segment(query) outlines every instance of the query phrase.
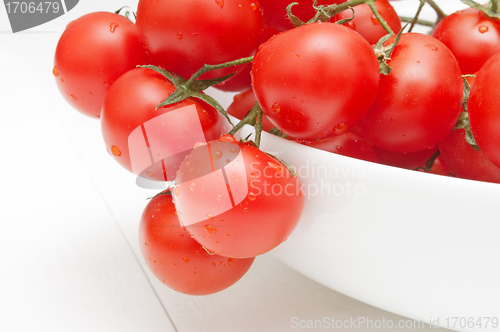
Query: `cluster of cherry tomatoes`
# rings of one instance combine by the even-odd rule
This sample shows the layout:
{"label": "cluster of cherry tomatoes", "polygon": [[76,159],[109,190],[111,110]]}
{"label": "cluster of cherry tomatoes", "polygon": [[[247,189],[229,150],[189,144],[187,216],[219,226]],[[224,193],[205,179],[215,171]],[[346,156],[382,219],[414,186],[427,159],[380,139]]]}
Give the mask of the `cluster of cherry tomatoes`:
{"label": "cluster of cherry tomatoes", "polygon": [[[288,0],[159,0],[153,1],[139,0],[135,23],[116,13],[95,12],[81,17],[68,25],[57,46],[53,73],[61,93],[72,106],[84,114],[100,119],[106,150],[119,164],[145,181],[175,181],[173,185],[150,200],[141,219],[139,237],[144,259],[155,275],[167,285],[183,293],[200,295],[214,293],[230,286],[245,274],[256,256],[266,253],[287,239],[300,219],[304,203],[300,181],[285,163],[259,149],[260,131],[264,130],[312,147],[369,161],[412,169],[419,169],[471,179],[500,183],[500,103],[497,98],[500,81],[500,27],[498,0],[446,16],[441,14],[432,35],[403,32],[401,20],[388,0],[300,0],[291,6]],[[227,114],[217,102],[202,92],[209,86],[226,91],[239,92],[226,112],[256,127],[255,140],[236,140],[233,135],[238,127],[226,134],[220,113]]]}

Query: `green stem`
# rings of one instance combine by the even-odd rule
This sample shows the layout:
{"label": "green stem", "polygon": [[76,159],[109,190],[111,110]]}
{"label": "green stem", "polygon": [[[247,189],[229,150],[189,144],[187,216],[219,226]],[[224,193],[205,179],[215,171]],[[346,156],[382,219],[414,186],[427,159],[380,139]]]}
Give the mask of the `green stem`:
{"label": "green stem", "polygon": [[410,32],[414,29],[413,28],[418,21],[418,19],[422,9],[426,2],[424,1],[426,0],[420,0],[420,5],[417,11],[417,12],[414,17],[411,21],[411,24],[409,29],[408,32]]}
{"label": "green stem", "polygon": [[490,1],[488,5],[491,11],[496,14],[499,14],[500,7],[499,4],[499,0],[490,0]]}
{"label": "green stem", "polygon": [[[262,129],[262,110],[257,102],[256,102],[251,110],[245,117],[245,118],[237,123],[228,134],[234,136],[243,126],[247,124],[251,125],[256,126],[256,141],[258,136],[260,142],[260,137]],[[260,117],[260,131],[257,127],[256,123],[259,117]]]}
{"label": "green stem", "polygon": [[425,0],[434,10],[436,13],[438,17],[436,23],[436,24],[440,22],[441,20],[447,16],[441,9],[434,1],[435,0]]}
{"label": "green stem", "polygon": [[376,8],[375,4],[374,4],[373,0],[371,0],[366,3],[370,8],[377,19],[382,26],[388,34],[394,35],[394,33],[390,26],[387,23],[380,14]]}
{"label": "green stem", "polygon": [[[433,27],[435,26],[435,22],[419,19],[417,19],[415,23],[419,25],[431,27]],[[400,16],[401,21],[410,22],[410,20],[413,25],[413,18],[410,17]]]}
{"label": "green stem", "polygon": [[225,63],[214,65],[210,65],[206,64],[193,75],[189,78],[189,79],[184,85],[184,86],[188,91],[190,88],[200,76],[210,71],[215,70],[222,69],[247,63],[252,62],[253,58],[253,56],[249,56],[251,57],[242,58],[237,60],[230,61]]}

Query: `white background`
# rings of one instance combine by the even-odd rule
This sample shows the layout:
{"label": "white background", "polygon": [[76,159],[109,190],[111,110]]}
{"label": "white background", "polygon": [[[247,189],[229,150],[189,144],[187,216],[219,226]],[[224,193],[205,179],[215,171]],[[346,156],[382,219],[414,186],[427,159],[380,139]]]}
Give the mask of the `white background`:
{"label": "white background", "polygon": [[[82,0],[74,9],[56,20],[20,33],[12,34],[4,7],[0,4],[0,176],[0,331],[284,331],[307,330],[293,327],[292,319],[313,320],[326,317],[351,320],[361,317],[374,321],[391,320],[395,323],[406,319],[356,301],[312,281],[279,262],[271,254],[258,257],[247,275],[230,289],[215,295],[196,297],[179,294],[165,287],[149,272],[142,259],[137,238],[138,221],[148,198],[154,193],[135,186],[135,177],[125,171],[108,156],[103,144],[98,120],[87,118],[74,110],[60,97],[52,73],[54,52],[58,39],[67,23],[90,11],[113,11],[126,4],[136,8],[136,1],[115,1]],[[408,3],[413,6],[419,1],[399,1],[398,8],[403,8]],[[427,326],[407,330],[430,331],[435,329]],[[225,96],[223,103],[227,106],[231,96]],[[413,9],[407,9],[405,15],[411,15]],[[359,331],[376,330],[357,327]]]}

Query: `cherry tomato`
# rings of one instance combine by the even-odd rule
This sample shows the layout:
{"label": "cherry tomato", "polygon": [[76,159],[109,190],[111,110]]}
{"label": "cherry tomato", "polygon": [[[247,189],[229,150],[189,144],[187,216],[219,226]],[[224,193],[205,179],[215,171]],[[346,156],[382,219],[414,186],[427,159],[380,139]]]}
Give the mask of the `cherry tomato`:
{"label": "cherry tomato", "polygon": [[203,142],[219,138],[221,134],[222,126],[218,112],[211,106],[200,100],[189,98],[175,104],[161,107],[155,110],[156,106],[174,91],[174,86],[160,74],[150,69],[142,68],[136,68],[121,76],[110,88],[104,102],[101,120],[102,131],[106,149],[121,166],[130,171],[147,179],[159,181],[173,181],[177,170],[180,163],[197,142]]}
{"label": "cherry tomato", "polygon": [[[138,3],[136,24],[141,35],[146,42],[156,64],[185,78],[189,78],[205,64],[218,64],[250,56],[254,53],[260,41],[262,26],[262,13],[258,2],[254,0],[228,1],[220,0],[158,0],[154,1],[142,0]],[[213,71],[201,77],[208,78],[220,77],[242,69],[241,65],[239,69],[234,67]]]}
{"label": "cherry tomato", "polygon": [[306,141],[301,143],[308,146],[322,150],[342,155],[367,161],[378,162],[378,158],[370,144],[369,144],[361,137],[351,132],[348,132],[343,135],[334,137],[324,140],[309,142]]}
{"label": "cherry tomato", "polygon": [[366,40],[353,30],[337,24],[329,23],[313,23],[280,33],[262,44],[254,58],[252,69],[252,84],[257,99],[264,112],[275,126],[292,138],[312,141],[343,134],[366,114],[375,96],[379,81],[379,64],[372,48]]}
{"label": "cherry tomato", "polygon": [[171,196],[165,192],[150,200],[143,212],[139,227],[139,244],[145,262],[154,275],[167,286],[181,293],[192,295],[205,295],[215,293],[225,289],[237,282],[248,270],[255,258],[235,259],[207,253],[201,245],[192,238],[185,228],[180,225]]}
{"label": "cherry tomato", "polygon": [[372,146],[381,164],[397,167],[414,170],[420,167],[424,167],[428,159],[438,150],[437,146],[430,149],[425,149],[425,150],[407,153],[403,153],[391,151],[380,148],[376,146]]}
{"label": "cherry tomato", "polygon": [[[264,23],[280,31],[284,31],[292,29],[294,27],[287,15],[286,7],[293,2],[298,3],[292,7],[292,13],[305,23],[312,18],[313,18],[316,12],[313,7],[314,0],[299,0],[295,1],[283,0],[259,0],[263,10],[264,19]],[[345,1],[343,0],[318,0],[316,5],[322,5],[339,4]]]}
{"label": "cherry tomato", "polygon": [[[227,80],[213,87],[223,91],[240,92],[245,91],[251,88],[251,73],[252,63],[250,62],[242,66],[244,68],[234,76]],[[261,43],[265,42],[275,34],[279,33],[279,31],[266,25],[265,24],[262,30]]]}
{"label": "cherry tomato", "polygon": [[194,149],[181,164],[174,189],[174,200],[180,220],[195,240],[211,251],[222,256],[238,258],[252,257],[263,254],[274,248],[287,239],[299,221],[302,212],[304,201],[302,190],[298,179],[279,161],[248,143],[239,142],[229,135],[223,135],[220,140],[209,142]]}
{"label": "cherry tomato", "polygon": [[494,163],[498,167],[500,167],[500,104],[499,100],[500,90],[500,53],[498,53],[488,60],[478,72],[470,93],[470,98],[468,104],[469,117],[471,129],[477,143],[484,155]]}
{"label": "cherry tomato", "polygon": [[104,98],[111,84],[121,75],[139,65],[149,64],[150,60],[146,53],[145,46],[141,42],[135,25],[126,18],[117,14],[106,12],[95,12],[83,16],[70,23],[59,39],[55,54],[53,73],[56,79],[57,85],[61,93],[71,106],[86,115],[99,118]]}
{"label": "cherry tomato", "polygon": [[[381,38],[387,34],[387,33],[373,13],[370,7],[366,3],[353,7],[355,14],[353,19],[344,25],[351,28],[362,35],[371,44],[376,44],[379,40]],[[377,10],[396,35],[401,29],[401,21],[397,13],[390,3],[386,0],[376,0],[374,3]],[[333,21],[336,21],[352,17],[352,11],[348,9],[335,16]]]}
{"label": "cherry tomato", "polygon": [[[227,110],[227,113],[241,120],[245,117],[247,113],[251,110],[256,102],[256,98],[254,93],[252,89],[250,89],[242,93],[237,94],[233,97],[233,101]],[[262,120],[263,130],[268,131],[273,130],[274,126],[264,114]]]}
{"label": "cherry tomato", "polygon": [[500,20],[486,16],[483,12],[473,8],[469,8],[464,10],[458,11],[444,18],[435,28],[432,35],[446,45],[455,56],[460,66],[462,74],[471,74],[479,70],[486,61],[492,56],[500,51]]}
{"label": "cherry tomato", "polygon": [[458,129],[453,131],[439,144],[439,148],[442,157],[450,172],[456,176],[462,178],[490,182],[500,183],[500,168],[496,166],[484,155],[482,151],[478,151],[472,148],[465,140],[465,129]]}
{"label": "cherry tomato", "polygon": [[[461,111],[463,88],[462,80],[459,66],[453,55],[446,46],[436,39],[428,35],[416,33],[404,33],[388,61],[392,71],[388,76],[381,75],[380,84],[376,98],[367,114],[356,127],[360,135],[373,144],[387,150],[404,153],[419,151],[432,148],[449,134],[453,128]],[[393,36],[384,44],[387,45],[395,40]]]}

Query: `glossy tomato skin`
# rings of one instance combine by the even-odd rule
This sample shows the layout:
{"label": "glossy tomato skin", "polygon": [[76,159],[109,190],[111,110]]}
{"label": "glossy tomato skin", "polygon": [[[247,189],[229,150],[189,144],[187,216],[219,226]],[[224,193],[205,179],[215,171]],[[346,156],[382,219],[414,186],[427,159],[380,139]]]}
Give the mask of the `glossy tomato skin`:
{"label": "glossy tomato skin", "polygon": [[148,267],[159,280],[169,287],[181,293],[192,295],[208,295],[224,290],[238,281],[248,270],[255,258],[237,259],[208,254],[203,247],[192,238],[185,228],[180,225],[172,199],[171,195],[160,194],[149,201],[143,212],[139,227],[139,244],[144,259]]}
{"label": "glossy tomato skin", "polygon": [[[227,109],[227,113],[241,120],[242,120],[253,107],[256,102],[256,98],[254,93],[251,88],[244,92],[237,94],[233,97],[233,101]],[[274,126],[267,117],[268,116],[263,115],[262,121],[263,129],[264,131],[268,131],[273,130]]]}
{"label": "glossy tomato skin", "polygon": [[[283,0],[259,0],[263,10],[264,19],[264,23],[280,31],[285,31],[294,28],[294,26],[288,18],[286,9],[289,4],[294,2],[298,3],[292,7],[292,13],[304,22],[306,22],[315,16],[315,11],[313,7],[314,0],[299,0],[295,1]],[[318,0],[316,5],[323,5],[338,4],[344,2],[344,0]]]}
{"label": "glossy tomato skin", "polygon": [[469,119],[472,132],[477,143],[483,153],[498,167],[500,167],[500,104],[499,100],[500,92],[500,54],[497,53],[485,63],[479,72],[478,72],[470,93],[470,98],[468,103]]}
{"label": "glossy tomato skin", "polygon": [[484,155],[482,151],[478,151],[472,148],[465,140],[465,129],[458,129],[452,131],[439,145],[439,149],[442,157],[450,173],[458,177],[467,179],[490,182],[500,183],[500,168],[496,166]]}
{"label": "glossy tomato skin", "polygon": [[231,135],[224,135],[220,139],[194,149],[181,165],[174,190],[174,200],[180,221],[193,236],[195,240],[211,251],[222,256],[238,258],[254,257],[265,253],[277,246],[287,239],[297,224],[301,216],[304,202],[302,190],[299,181],[281,162],[247,143],[238,142]]}
{"label": "glossy tomato skin", "polygon": [[[137,175],[137,170],[133,168],[132,157],[129,150],[136,145],[130,146],[129,141],[131,134],[139,132],[140,138],[144,137],[142,133],[144,131],[147,138],[146,144],[157,151],[169,150],[176,152],[171,159],[163,159],[160,169],[146,171],[143,175],[148,179],[159,181],[173,181],[179,164],[196,142],[212,140],[220,137],[222,128],[218,111],[201,100],[189,98],[175,104],[161,107],[156,110],[157,105],[174,91],[174,86],[160,74],[150,69],[142,68],[136,68],[121,76],[110,88],[104,102],[101,119],[101,127],[104,140],[107,151],[121,166]],[[154,123],[155,119],[159,119],[168,113],[170,115],[177,114],[172,121],[161,120],[157,127],[152,128],[146,123]],[[142,165],[151,160],[147,150],[145,155],[138,154],[139,158],[146,158],[146,161],[136,161]],[[194,124],[187,121],[188,115],[194,113],[196,117]],[[183,153],[175,149],[179,146],[187,146],[190,148]],[[167,134],[175,131],[175,135],[165,138]],[[151,151],[155,160],[158,153]],[[196,130],[201,124],[202,133]]]}
{"label": "glossy tomato skin", "polygon": [[[370,7],[366,4],[362,4],[354,7],[355,15],[353,19],[344,25],[354,30],[362,35],[372,45],[377,43],[379,39],[386,35],[387,33],[373,13]],[[391,28],[396,35],[401,29],[401,21],[397,13],[390,3],[386,0],[378,0],[374,3],[377,10]],[[335,21],[352,17],[352,11],[349,9],[337,14],[334,18]]]}
{"label": "glossy tomato skin", "polygon": [[280,33],[261,45],[253,61],[252,72],[252,85],[259,104],[274,125],[292,138],[312,141],[343,134],[366,114],[375,96],[379,81],[379,65],[373,50],[367,41],[352,29],[332,23],[314,23]]}
{"label": "glossy tomato skin", "polygon": [[112,83],[121,75],[139,65],[149,64],[150,60],[146,52],[145,46],[141,41],[136,26],[126,18],[117,14],[106,12],[95,12],[83,16],[70,23],[61,36],[56,48],[53,73],[59,90],[68,103],[83,114],[96,118],[100,117],[101,109],[105,95]]}
{"label": "glossy tomato skin", "polygon": [[[228,80],[213,86],[216,88],[223,91],[236,92],[242,92],[251,89],[251,73],[252,63],[251,62],[244,64],[242,70]],[[267,25],[264,25],[262,31],[261,39],[261,43],[266,41],[273,36],[279,33],[279,31]]]}
{"label": "glossy tomato skin", "polygon": [[[212,0],[158,0],[154,1],[142,0],[138,4],[136,24],[141,35],[147,44],[152,57],[156,64],[185,78],[189,78],[205,64],[218,64],[250,56],[254,53],[260,41],[262,26],[262,12],[258,2],[251,0],[234,1]],[[235,67],[214,71],[202,76],[204,78],[220,77],[235,72]]]}
{"label": "glossy tomato skin", "polygon": [[492,56],[500,51],[500,20],[488,17],[482,12],[473,8],[469,8],[464,10],[458,11],[444,18],[434,29],[432,36],[438,39],[446,45],[452,52],[455,56],[460,66],[462,74],[472,74],[480,69],[485,62]]}
{"label": "glossy tomato skin", "polygon": [[381,164],[408,169],[414,170],[421,167],[425,167],[427,160],[438,150],[437,146],[430,149],[425,149],[425,150],[407,153],[403,153],[390,151],[375,146],[372,147],[376,154]]}
{"label": "glossy tomato skin", "polygon": [[351,132],[348,132],[343,135],[330,138],[329,139],[311,142],[303,141],[302,144],[315,148],[333,153],[342,155],[354,158],[377,163],[378,161],[378,157],[370,144],[366,142],[363,138]]}
{"label": "glossy tomato skin", "polygon": [[[405,153],[420,151],[432,148],[451,132],[460,114],[463,90],[463,85],[459,66],[453,55],[444,44],[432,37],[424,34],[414,33],[404,33],[401,38],[399,43],[395,48],[388,63],[393,70],[388,76],[381,75],[379,90],[370,110],[357,126],[358,133],[374,145],[390,151]],[[385,45],[395,41],[392,36]]]}

